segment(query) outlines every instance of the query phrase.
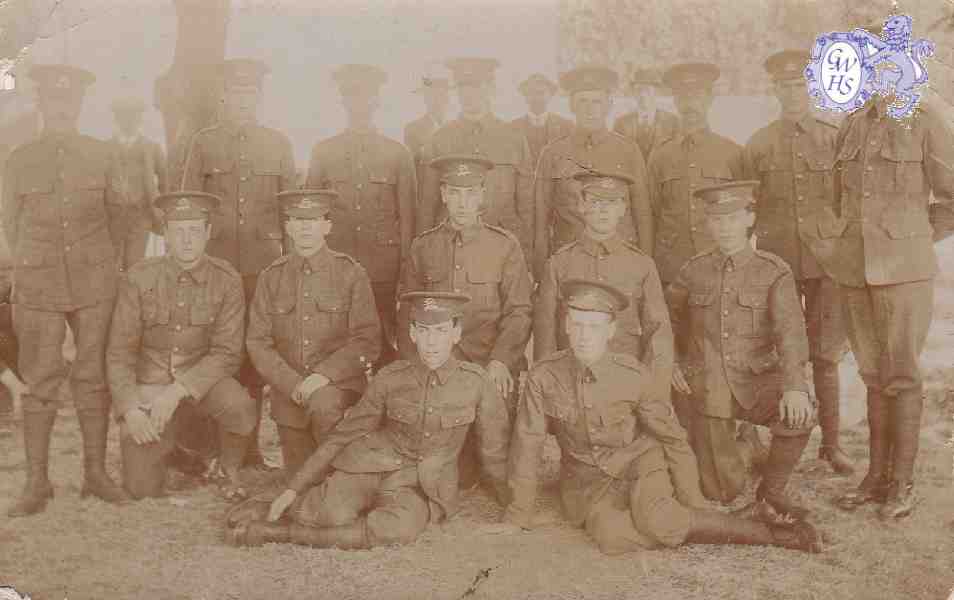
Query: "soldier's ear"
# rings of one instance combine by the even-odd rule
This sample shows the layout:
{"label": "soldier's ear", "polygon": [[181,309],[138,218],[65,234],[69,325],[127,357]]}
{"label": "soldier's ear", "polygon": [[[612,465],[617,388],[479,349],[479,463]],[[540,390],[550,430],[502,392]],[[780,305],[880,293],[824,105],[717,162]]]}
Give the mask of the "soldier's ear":
{"label": "soldier's ear", "polygon": [[332,221],[326,218],[319,221],[319,228],[323,236],[327,236],[332,229],[333,225]]}

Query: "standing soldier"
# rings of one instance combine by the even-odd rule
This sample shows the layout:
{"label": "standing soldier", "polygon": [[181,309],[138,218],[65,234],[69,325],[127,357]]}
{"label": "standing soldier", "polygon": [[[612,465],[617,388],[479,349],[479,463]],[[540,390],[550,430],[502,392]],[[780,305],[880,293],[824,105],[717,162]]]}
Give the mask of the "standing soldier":
{"label": "standing soldier", "polygon": [[374,66],[353,64],[340,67],[334,74],[348,118],[348,127],[342,133],[316,144],[312,151],[307,178],[307,187],[336,189],[338,193],[332,204],[331,219],[335,225],[328,237],[328,246],[358,260],[366,270],[372,284],[384,340],[379,365],[384,365],[396,358],[395,342],[396,289],[401,263],[413,239],[417,185],[414,160],[407,149],[398,142],[379,134],[374,125],[374,114],[380,104],[380,88],[388,78],[383,71]]}
{"label": "standing soldier", "polygon": [[772,55],[765,62],[765,67],[774,80],[775,93],[781,106],[781,118],[755,133],[745,147],[744,161],[747,177],[760,180],[756,210],[757,247],[783,258],[792,269],[800,296],[804,302],[815,393],[819,406],[819,421],[823,435],[818,457],[829,462],[834,470],[842,475],[854,472],[852,461],[839,446],[839,426],[840,386],[838,365],[845,352],[847,338],[836,284],[827,277],[803,241],[803,230],[816,222],[808,217],[830,204],[832,191],[831,170],[834,159],[834,145],[837,128],[812,116],[803,73],[809,58],[807,53],[797,50],[785,50]]}
{"label": "standing soldier", "polygon": [[[295,187],[295,166],[290,142],[284,134],[259,124],[258,115],[264,77],[268,72],[267,66],[253,59],[232,59],[223,62],[224,90],[224,113],[222,122],[197,132],[188,153],[183,175],[183,189],[203,191],[215,194],[223,200],[220,208],[212,217],[212,234],[207,250],[209,255],[229,260],[242,276],[247,305],[251,301],[259,273],[283,253],[283,238],[276,197],[278,193]],[[263,381],[246,356],[238,378],[261,407]],[[266,464],[258,448],[258,425],[246,462],[261,467]]]}
{"label": "standing soldier", "polygon": [[610,351],[633,356],[652,368],[661,393],[668,398],[673,358],[673,340],[669,317],[657,271],[651,258],[633,244],[619,237],[617,227],[626,212],[629,188],[635,181],[627,175],[583,172],[576,175],[582,186],[577,209],[584,222],[583,236],[556,252],[547,262],[534,306],[534,357],[538,360],[567,347],[568,341],[562,327],[566,299],[559,295],[563,282],[572,279],[586,279],[610,284],[626,295],[628,307],[616,316],[617,330],[609,345]]}
{"label": "standing soldier", "polygon": [[166,191],[165,159],[160,145],[142,135],[141,128],[145,103],[138,98],[126,97],[114,101],[111,107],[119,130],[110,141],[119,186],[118,203],[109,207],[114,228],[111,232],[119,261],[120,270],[125,270],[145,257],[149,231],[158,228],[159,223],[153,211],[152,201],[161,193]]}
{"label": "standing soldier", "polygon": [[657,107],[657,96],[662,84],[658,73],[650,69],[636,69],[630,77],[628,91],[635,101],[636,109],[617,118],[612,129],[621,135],[636,142],[648,164],[653,149],[676,136],[679,130],[679,120],[675,115]]}
{"label": "standing soldier", "polygon": [[120,424],[124,488],[135,498],[162,495],[167,457],[174,449],[176,430],[184,416],[177,407],[189,403],[218,423],[222,468],[229,480],[224,492],[227,499],[240,499],[245,496],[238,473],[256,422],[256,403],[234,377],[238,374],[244,354],[245,302],[242,279],[230,262],[204,254],[211,228],[211,215],[221,202],[216,196],[199,192],[178,192],[160,196],[155,203],[164,216],[163,230],[169,252],[166,256],[150,258],[134,266],[121,281],[107,347],[107,370],[114,411]]}
{"label": "standing soldier", "polygon": [[[835,192],[831,207],[820,214],[816,255],[839,286],[849,339],[867,390],[870,460],[867,474],[857,489],[838,499],[843,508],[852,509],[867,503],[883,503],[878,514],[887,520],[910,515],[917,501],[913,486],[914,465],[918,450],[923,388],[919,360],[932,319],[935,277],[939,267],[931,239],[943,233],[932,228],[938,215],[951,208],[954,197],[954,136],[949,125],[930,107],[924,105],[911,116],[898,121],[885,113],[891,100],[876,96],[842,122],[836,142],[834,177]],[[928,205],[932,191],[937,204]]]}
{"label": "standing soldier", "polygon": [[[519,242],[511,232],[483,221],[485,206],[485,186],[494,163],[481,157],[453,155],[436,159],[429,165],[441,176],[440,192],[449,216],[442,224],[415,238],[404,266],[401,289],[467,293],[473,300],[464,308],[463,335],[455,350],[455,357],[483,366],[511,413],[515,411],[515,394],[520,373],[526,369],[525,351],[531,332],[531,282]],[[462,481],[467,488],[476,474],[473,445],[469,444],[462,456]],[[413,357],[413,345],[407,336],[407,308],[401,307],[401,351],[404,358]]]}
{"label": "standing soldier", "polygon": [[628,211],[619,223],[619,235],[622,240],[637,245],[649,254],[652,248],[653,223],[646,187],[646,171],[643,157],[636,144],[608,130],[607,119],[612,107],[612,94],[617,85],[618,77],[614,70],[600,66],[583,66],[564,73],[559,80],[570,98],[570,107],[576,118],[574,131],[544,148],[539,162],[535,188],[536,223],[534,273],[541,278],[544,263],[551,253],[580,237],[584,224],[578,208],[580,182],[573,177],[578,173],[589,170],[627,173],[635,181],[630,185]]}
{"label": "standing soldier", "polygon": [[[532,180],[534,167],[527,142],[523,135],[493,113],[492,103],[496,88],[494,71],[500,63],[494,58],[456,58],[445,63],[453,74],[461,110],[459,118],[445,125],[434,134],[426,157],[431,159],[448,155],[476,155],[492,161],[494,165],[487,182],[483,220],[487,224],[502,227],[515,235],[520,242],[525,256],[532,256],[533,232]],[[446,214],[442,203],[441,186],[441,174],[433,169],[428,169],[422,182],[421,210],[418,216],[417,231],[419,233],[438,225]]]}
{"label": "standing soldier", "polygon": [[[23,399],[23,428],[28,477],[22,495],[7,513],[11,518],[41,512],[54,492],[48,477],[49,446],[61,384],[68,378],[83,439],[85,468],[82,497],[92,494],[110,503],[127,503],[130,497],[110,479],[105,469],[109,405],[104,363],[105,345],[117,286],[118,270],[111,238],[110,205],[115,204],[116,183],[107,143],[79,134],[76,128],[86,87],[96,79],[90,72],[67,65],[36,65],[29,74],[36,83],[38,107],[43,116],[44,130],[39,139],[16,148],[7,161],[3,182],[2,209],[3,226],[14,262],[13,283],[14,327],[19,343],[19,372],[31,390]],[[61,352],[68,324],[75,337],[76,359],[68,369]]]}
{"label": "standing soldier", "polygon": [[[423,181],[424,172],[427,168],[425,152],[435,131],[444,125],[446,117],[446,112],[449,101],[449,80],[445,77],[423,77],[421,84],[414,93],[420,95],[424,101],[426,109],[426,113],[406,126],[404,130],[404,144],[411,152],[414,159],[418,184]],[[419,185],[417,202],[420,203],[420,192],[422,188]]]}
{"label": "standing soldier", "polygon": [[679,355],[673,371],[673,387],[690,398],[695,413],[690,424],[694,429],[691,441],[698,460],[703,493],[716,501],[731,502],[741,490],[742,485],[721,469],[719,453],[726,451],[718,432],[734,429],[734,419],[771,427],[773,436],[755,501],[767,503],[777,514],[801,518],[808,513],[785,495],[786,485],[808,442],[814,415],[804,371],[808,356],[808,344],[804,319],[791,269],[780,257],[751,247],[749,233],[755,222],[753,189],[759,181],[742,181],[699,188],[694,193],[697,201],[703,203],[710,237],[717,246],[692,258],[682,267],[676,280],[666,290]]}
{"label": "standing soldier", "polygon": [[358,400],[366,385],[366,370],[379,356],[381,335],[371,284],[365,270],[354,258],[328,248],[325,241],[333,223],[328,218],[339,195],[334,190],[302,190],[285,191],[278,197],[286,218],[285,229],[294,246],[294,252],[278,259],[262,273],[249,314],[247,347],[253,363],[272,389],[272,418],[277,422],[287,476],[291,477],[340,419],[345,411]]}
{"label": "standing soldier", "polygon": [[525,98],[528,108],[527,114],[512,121],[511,124],[523,134],[528,142],[531,158],[531,164],[535,170],[541,152],[546,145],[569,134],[573,128],[572,122],[560,116],[547,111],[549,104],[558,89],[557,85],[541,73],[535,73],[519,84],[519,91]]}

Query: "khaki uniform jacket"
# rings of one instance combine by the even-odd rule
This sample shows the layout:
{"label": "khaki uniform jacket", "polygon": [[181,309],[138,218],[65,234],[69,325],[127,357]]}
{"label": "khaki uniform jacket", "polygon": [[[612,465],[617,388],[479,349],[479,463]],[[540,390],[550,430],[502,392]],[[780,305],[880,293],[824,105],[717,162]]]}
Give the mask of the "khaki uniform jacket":
{"label": "khaki uniform jacket", "polygon": [[278,131],[259,125],[240,127],[227,122],[197,132],[193,140],[184,170],[183,189],[209,192],[222,197],[222,204],[212,218],[212,237],[207,248],[207,254],[229,260],[242,276],[256,275],[282,254],[284,236],[276,197],[278,193],[295,187],[296,175],[291,145],[286,136]]}
{"label": "khaki uniform jacket", "polygon": [[733,141],[707,130],[689,135],[680,135],[655,149],[649,161],[650,198],[656,225],[655,245],[653,254],[663,285],[673,282],[683,264],[697,254],[712,247],[714,243],[706,229],[703,203],[692,195],[694,190],[704,186],[722,183],[743,178],[742,148]]}
{"label": "khaki uniform jacket", "polygon": [[429,114],[425,114],[406,125],[404,129],[404,145],[411,153],[415,164],[418,186],[418,204],[420,201],[424,172],[428,167],[425,161],[425,154],[431,138],[440,125]]}
{"label": "khaki uniform jacket", "polygon": [[668,399],[648,392],[650,375],[646,367],[630,356],[608,353],[589,369],[585,368],[569,350],[562,350],[538,362],[530,373],[519,404],[511,445],[509,480],[513,499],[506,513],[507,520],[529,528],[532,523],[538,487],[540,458],[548,434],[554,434],[561,450],[561,495],[568,520],[575,525],[582,524],[591,506],[598,500],[607,479],[633,481],[659,467],[647,461],[641,465],[641,457],[649,450],[662,446],[678,500],[688,506],[703,506],[695,455],[688,444],[685,430],[677,422]]}
{"label": "khaki uniform jacket", "polygon": [[116,416],[121,416],[141,402],[137,385],[179,383],[189,391],[192,402],[199,402],[222,378],[233,377],[238,373],[244,351],[245,303],[242,281],[237,271],[226,260],[205,256],[194,269],[186,271],[180,268],[170,256],[145,259],[131,267],[121,279],[106,352],[107,376]]}
{"label": "khaki uniform jacket", "polygon": [[808,115],[795,124],[778,120],[756,132],[745,146],[743,156],[746,179],[757,179],[762,182],[757,191],[756,215],[757,219],[755,231],[759,248],[777,255],[789,264],[797,281],[822,277],[824,273],[804,240],[817,236],[815,215],[831,204],[833,192],[832,173],[837,127]]}
{"label": "khaki uniform jacket", "polygon": [[[361,393],[366,385],[365,369],[379,357],[381,346],[381,328],[369,280],[363,266],[348,256],[325,247],[307,260],[296,254],[279,258],[260,275],[249,315],[247,349],[253,365],[275,392],[287,398],[310,373],[320,373],[338,387]],[[301,409],[296,405],[282,402],[291,410]],[[274,415],[280,423],[282,415]]]}
{"label": "khaki uniform jacket", "polygon": [[388,473],[416,464],[421,487],[429,499],[439,505],[446,516],[454,515],[458,506],[458,458],[469,431],[474,428],[484,475],[497,487],[502,487],[506,479],[510,427],[505,407],[483,370],[479,366],[452,358],[436,370],[431,370],[417,359],[411,361],[399,360],[381,369],[374,378],[360,401],[348,410],[343,418],[287,486],[300,494],[326,477],[332,467],[350,473]]}
{"label": "khaki uniform jacket", "polygon": [[614,123],[613,130],[617,133],[637,143],[644,157],[647,161],[653,150],[678,135],[680,125],[678,117],[669,112],[662,110],[657,110],[653,119],[652,126],[644,129],[639,128],[639,115],[634,111],[620,116]]}
{"label": "khaki uniform jacket", "polygon": [[832,206],[819,215],[817,225],[818,239],[812,244],[826,270],[835,281],[844,286],[886,285],[930,279],[939,271],[933,240],[951,232],[934,229],[936,211],[928,205],[932,191],[939,208],[949,210],[954,204],[954,137],[950,126],[933,110],[923,109],[902,122],[885,115],[884,101],[879,99],[849,116],[842,124],[837,136],[834,175],[834,196]]}
{"label": "khaki uniform jacket", "polygon": [[3,228],[12,253],[14,289],[12,302],[40,310],[67,311],[115,298],[118,273],[117,257],[110,237],[114,227],[111,208],[119,206],[118,184],[107,143],[85,135],[73,134],[62,136],[46,135],[16,148],[8,159],[3,180],[2,209]]}
{"label": "khaki uniform jacket", "polygon": [[[513,372],[520,372],[532,325],[530,296],[531,283],[520,244],[510,231],[481,222],[477,227],[459,232],[446,222],[414,239],[405,267],[399,291],[450,291],[467,294],[473,299],[464,306],[463,331],[462,338],[455,351],[462,359],[485,366],[492,360],[499,360]],[[404,358],[412,358],[416,351],[408,336],[408,309],[402,306],[399,318],[399,348]]]}
{"label": "khaki uniform jacket", "polygon": [[622,172],[634,178],[636,182],[630,186],[628,210],[618,225],[618,232],[622,239],[639,245],[647,254],[652,251],[654,235],[652,214],[647,193],[647,176],[643,156],[635,143],[613,132],[604,131],[588,136],[578,131],[548,145],[541,154],[535,181],[536,230],[534,266],[535,274],[540,276],[545,262],[552,252],[579,238],[583,230],[582,216],[577,212],[581,186],[572,176],[589,168],[605,172]]}
{"label": "khaki uniform jacket", "polygon": [[159,231],[161,223],[154,215],[152,203],[156,196],[167,191],[165,158],[162,148],[159,144],[140,135],[135,141],[127,145],[115,137],[109,141],[113,158],[116,166],[120,204],[110,207],[111,219],[120,226],[113,229],[121,237],[114,237],[113,241],[119,255],[122,245],[122,236],[134,231],[139,232],[144,235],[151,229]]}
{"label": "khaki uniform jacket", "polygon": [[327,239],[328,247],[356,258],[366,270],[372,282],[397,282],[400,271],[400,265],[414,235],[415,206],[417,199],[417,179],[412,156],[405,147],[396,141],[374,132],[360,133],[349,130],[314,145],[310,159],[306,187],[333,188],[340,194],[333,202],[330,215],[333,225]]}
{"label": "khaki uniform jacket", "polygon": [[[525,137],[509,124],[489,114],[478,122],[456,119],[441,127],[432,137],[425,156],[427,160],[450,154],[478,155],[492,161],[495,166],[486,176],[483,220],[489,224],[502,227],[515,235],[520,242],[526,256],[532,256],[534,222],[532,185],[533,169],[529,147]],[[434,168],[428,168],[422,182],[421,206],[416,230],[421,233],[439,224],[446,215],[440,193],[440,175]]]}
{"label": "khaki uniform jacket", "polygon": [[511,121],[510,124],[524,135],[528,143],[531,159],[531,163],[535,171],[543,148],[550,143],[568,135],[572,132],[575,126],[573,122],[556,114],[548,113],[544,125],[540,127],[532,126],[529,117],[525,115]]}
{"label": "khaki uniform jacket", "polygon": [[808,342],[802,309],[791,270],[783,260],[775,255],[746,246],[743,251],[728,257],[716,249],[698,255],[685,264],[675,281],[666,290],[677,347],[677,357],[692,391],[694,405],[705,416],[733,419],[733,399],[747,410],[756,405],[762,392],[777,394],[778,390],[809,392],[805,376],[805,364],[808,359]]}

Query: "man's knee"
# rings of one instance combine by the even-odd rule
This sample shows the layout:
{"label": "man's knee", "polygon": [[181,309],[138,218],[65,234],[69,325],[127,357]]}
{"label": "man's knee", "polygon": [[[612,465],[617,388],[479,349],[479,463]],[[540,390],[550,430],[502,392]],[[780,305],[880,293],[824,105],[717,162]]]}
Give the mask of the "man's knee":
{"label": "man's knee", "polygon": [[342,418],[346,410],[358,400],[358,393],[348,390],[344,390],[330,385],[319,389],[310,395],[307,401],[306,411],[309,417],[311,429],[316,438],[332,430]]}
{"label": "man's knee", "polygon": [[145,444],[138,444],[130,436],[122,436],[121,444],[123,487],[133,498],[138,499],[149,497],[159,497],[163,494],[166,471],[164,459],[164,451],[162,442],[156,442]]}
{"label": "man's knee", "polygon": [[630,507],[633,522],[637,530],[660,544],[669,547],[676,547],[684,542],[689,530],[689,511],[674,498],[668,470],[660,470],[639,479],[634,483],[630,496]]}
{"label": "man's knee", "polygon": [[383,502],[379,496],[378,506],[367,515],[367,526],[368,538],[372,545],[403,545],[413,543],[427,526],[429,511],[426,500],[415,490],[408,488],[403,488],[390,493]]}
{"label": "man's knee", "polygon": [[225,378],[217,383],[208,393],[202,401],[208,414],[218,422],[222,428],[229,432],[238,435],[247,435],[252,432],[257,422],[257,402],[238,381],[233,378]]}
{"label": "man's knee", "polygon": [[596,511],[588,517],[584,525],[586,531],[594,541],[601,552],[607,555],[616,555],[634,551],[638,549],[650,546],[647,539],[643,544],[635,543],[633,534],[638,534],[634,526],[631,515],[628,511],[608,509]]}

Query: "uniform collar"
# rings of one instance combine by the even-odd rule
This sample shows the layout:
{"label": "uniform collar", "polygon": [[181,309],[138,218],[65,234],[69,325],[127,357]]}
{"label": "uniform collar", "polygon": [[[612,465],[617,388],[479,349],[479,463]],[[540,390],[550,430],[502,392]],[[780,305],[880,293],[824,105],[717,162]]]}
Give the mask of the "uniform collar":
{"label": "uniform collar", "polygon": [[729,261],[732,266],[737,269],[744,267],[751,259],[755,254],[753,249],[750,244],[747,244],[743,249],[736,253],[731,255],[727,255],[718,250],[718,254],[722,257],[723,261]]}
{"label": "uniform collar", "polygon": [[711,129],[707,126],[704,128],[690,133],[686,132],[680,133],[678,138],[680,145],[687,149],[690,149],[699,144],[701,141],[706,139],[711,133]]}
{"label": "uniform collar", "polygon": [[416,360],[416,370],[420,377],[421,381],[426,382],[430,374],[434,373],[439,381],[440,385],[445,385],[452,374],[458,369],[460,361],[456,358],[452,354],[446,362],[436,369],[431,369],[421,361],[419,356]]}
{"label": "uniform collar", "polygon": [[128,148],[134,145],[140,141],[142,137],[141,133],[137,133],[127,137],[120,133],[117,133],[114,138],[119,145],[123,147]]}
{"label": "uniform collar", "polygon": [[622,242],[620,238],[615,235],[605,240],[597,240],[584,234],[580,239],[580,245],[583,250],[592,256],[597,257],[604,255],[609,255],[617,253],[622,249]]}
{"label": "uniform collar", "polygon": [[166,255],[167,272],[168,272],[173,281],[177,281],[184,276],[198,285],[204,285],[208,278],[209,270],[209,260],[204,255],[193,268],[188,270],[182,269],[172,256]]}
{"label": "uniform collar", "polygon": [[349,127],[346,129],[346,133],[352,136],[363,137],[370,136],[377,133],[377,128],[372,125],[365,128],[355,128]]}
{"label": "uniform collar", "polygon": [[467,126],[485,128],[493,124],[495,120],[495,115],[490,110],[479,118],[475,119],[467,118],[462,112],[459,117],[459,121]]}
{"label": "uniform collar", "polygon": [[248,135],[260,126],[255,122],[249,122],[244,124],[240,124],[233,121],[226,120],[221,123],[221,128],[233,137],[237,137],[241,135]]}
{"label": "uniform collar", "polygon": [[478,221],[474,226],[463,229],[456,229],[450,222],[449,218],[444,221],[443,226],[447,232],[451,235],[452,239],[460,239],[462,243],[466,244],[476,239],[483,227],[483,222],[478,216]]}
{"label": "uniform collar", "polygon": [[608,378],[612,376],[611,371],[612,370],[610,353],[608,349],[601,358],[592,365],[588,367],[584,365],[578,360],[574,360],[576,367],[576,377],[582,377],[585,382],[588,378],[592,381],[601,381],[604,377]]}
{"label": "uniform collar", "polygon": [[814,118],[810,112],[802,116],[801,118],[794,122],[779,119],[783,133],[790,135],[797,131],[804,133],[809,133],[813,124]]}
{"label": "uniform collar", "polygon": [[320,266],[327,260],[329,250],[326,243],[317,252],[311,256],[306,258],[296,253],[291,256],[290,261],[294,270],[298,271],[302,271],[308,268],[313,272],[319,270]]}
{"label": "uniform collar", "polygon": [[545,112],[539,115],[528,112],[527,115],[527,119],[531,126],[538,127],[544,127],[549,119],[549,112]]}
{"label": "uniform collar", "polygon": [[591,133],[586,133],[576,127],[572,135],[573,140],[578,145],[589,145],[596,146],[601,144],[609,137],[610,133],[607,129],[598,130]]}

